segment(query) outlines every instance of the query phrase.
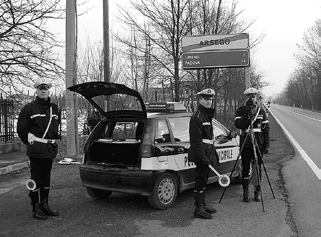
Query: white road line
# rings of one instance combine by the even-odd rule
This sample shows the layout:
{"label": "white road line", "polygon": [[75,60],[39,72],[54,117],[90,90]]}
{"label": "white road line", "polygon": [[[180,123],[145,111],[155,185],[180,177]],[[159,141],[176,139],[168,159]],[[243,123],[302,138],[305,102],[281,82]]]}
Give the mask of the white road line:
{"label": "white road line", "polygon": [[287,110],[290,112],[303,117],[313,120],[319,122],[321,122],[321,120],[316,119],[305,115],[299,114],[301,113],[294,112],[290,110]]}
{"label": "white road line", "polygon": [[290,140],[293,145],[294,145],[300,154],[307,163],[318,178],[320,181],[321,179],[321,171],[318,167],[313,161],[299,144],[293,137],[280,121],[277,119],[271,111],[269,111],[273,116],[275,119],[279,124]]}

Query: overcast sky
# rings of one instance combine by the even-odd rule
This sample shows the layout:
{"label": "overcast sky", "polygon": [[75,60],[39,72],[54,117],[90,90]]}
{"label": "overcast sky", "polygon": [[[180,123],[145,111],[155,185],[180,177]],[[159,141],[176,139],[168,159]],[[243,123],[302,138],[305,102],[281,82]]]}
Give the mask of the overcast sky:
{"label": "overcast sky", "polygon": [[[296,43],[301,43],[304,32],[314,25],[318,18],[321,18],[321,0],[239,0],[239,9],[244,11],[242,19],[255,19],[256,21],[252,28],[253,34],[258,35],[263,32],[267,35],[264,40],[258,47],[255,52],[251,53],[260,71],[264,71],[266,76],[264,79],[270,82],[271,85],[263,90],[267,95],[277,94],[283,89],[290,74],[294,69],[296,63],[293,56],[297,51]],[[86,8],[90,9],[87,13],[79,18],[78,26],[79,40],[85,42],[89,38],[92,43],[102,40],[102,0],[93,0],[86,3],[78,12],[82,12]],[[117,4],[129,6],[128,0],[109,0],[110,24],[110,30],[115,31],[120,31],[115,15],[118,11]],[[225,3],[229,0],[223,0]]]}
{"label": "overcast sky", "polygon": [[245,9],[245,15],[256,19],[256,22],[254,26],[255,30],[259,32],[263,30],[267,35],[264,41],[259,46],[257,51],[254,56],[259,68],[266,73],[266,80],[270,82],[271,86],[267,87],[264,91],[269,95],[280,92],[284,87],[288,78],[295,67],[296,63],[292,54],[297,53],[296,43],[302,43],[302,38],[305,31],[312,27],[318,18],[321,19],[321,0],[261,0],[240,0],[239,3],[241,7]]}

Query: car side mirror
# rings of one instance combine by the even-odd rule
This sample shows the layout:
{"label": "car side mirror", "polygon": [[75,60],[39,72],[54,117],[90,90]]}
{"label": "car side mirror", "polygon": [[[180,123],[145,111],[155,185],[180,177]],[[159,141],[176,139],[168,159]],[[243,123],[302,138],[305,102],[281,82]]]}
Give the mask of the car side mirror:
{"label": "car side mirror", "polygon": [[238,136],[237,131],[231,131],[229,135],[231,138],[236,138],[237,134]]}

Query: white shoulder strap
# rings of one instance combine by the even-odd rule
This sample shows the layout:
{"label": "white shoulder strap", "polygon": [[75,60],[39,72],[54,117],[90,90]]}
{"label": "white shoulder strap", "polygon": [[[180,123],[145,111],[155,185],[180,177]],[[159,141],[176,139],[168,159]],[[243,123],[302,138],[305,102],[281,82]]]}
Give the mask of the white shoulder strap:
{"label": "white shoulder strap", "polygon": [[51,124],[52,118],[53,117],[52,114],[52,108],[50,105],[50,119],[44,134],[42,137],[42,139],[44,139],[46,135]]}

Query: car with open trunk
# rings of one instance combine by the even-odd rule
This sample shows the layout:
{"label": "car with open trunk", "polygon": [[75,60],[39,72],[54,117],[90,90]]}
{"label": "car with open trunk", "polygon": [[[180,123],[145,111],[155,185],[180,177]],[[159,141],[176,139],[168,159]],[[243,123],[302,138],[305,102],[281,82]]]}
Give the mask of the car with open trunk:
{"label": "car with open trunk", "polygon": [[[88,194],[95,199],[106,199],[114,192],[132,193],[147,196],[151,206],[157,209],[166,209],[174,205],[177,195],[183,191],[194,187],[195,171],[195,164],[188,161],[189,139],[189,122],[191,115],[181,103],[175,102],[151,102],[145,103],[138,92],[121,84],[102,82],[83,83],[69,87],[68,89],[85,97],[102,116],[100,120],[90,133],[85,143],[83,160],[80,166],[80,175],[82,184],[86,187]],[[220,165],[214,168],[220,173],[228,175],[239,183],[241,179],[238,139],[230,136],[230,131],[214,118],[213,123],[215,139],[214,143],[216,147]],[[218,181],[218,175],[210,171],[209,184]],[[111,101],[109,111],[106,107],[106,97]]]}

